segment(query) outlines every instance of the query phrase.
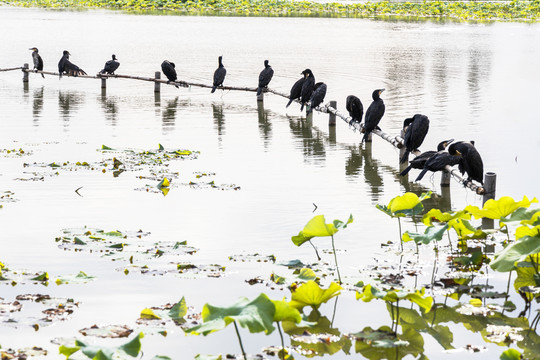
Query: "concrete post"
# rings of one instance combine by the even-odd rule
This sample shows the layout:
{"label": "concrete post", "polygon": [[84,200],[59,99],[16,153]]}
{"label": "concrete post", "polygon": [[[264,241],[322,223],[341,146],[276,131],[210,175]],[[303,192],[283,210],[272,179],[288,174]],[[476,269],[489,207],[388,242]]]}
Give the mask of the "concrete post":
{"label": "concrete post", "polygon": [[27,63],[26,62],[23,66],[23,81],[24,83],[28,83],[29,81],[29,74],[28,72],[29,68],[29,64]]}
{"label": "concrete post", "polygon": [[[154,91],[155,93],[159,93],[160,91],[160,82],[155,81],[154,84],[155,84]],[[161,78],[161,72],[157,71],[156,73],[155,71],[155,79],[158,80]]]}
{"label": "concrete post", "polygon": [[[335,127],[336,125],[336,115],[330,112],[329,113],[329,126],[331,127]],[[333,109],[337,109],[337,101],[332,100],[332,101],[329,102],[329,106],[333,108]]]}

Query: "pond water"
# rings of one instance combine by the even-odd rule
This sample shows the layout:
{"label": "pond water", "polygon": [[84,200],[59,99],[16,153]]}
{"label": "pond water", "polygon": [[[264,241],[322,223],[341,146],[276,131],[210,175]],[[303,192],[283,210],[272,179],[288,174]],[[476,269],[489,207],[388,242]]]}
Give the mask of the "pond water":
{"label": "pond water", "polygon": [[[336,235],[341,274],[350,285],[362,279],[362,271],[377,264],[398,264],[397,224],[374,207],[408,191],[441,193],[438,173],[415,184],[399,177],[398,151],[375,135],[372,144],[359,144],[361,137],[339,119],[336,128],[329,128],[327,114],[316,113],[308,123],[296,103],[285,109],[286,100],[268,93],[260,104],[251,92],[165,87],[155,96],[152,83],[120,79],[108,79],[106,92],[101,90],[99,80],[33,75],[25,88],[20,71],[0,73],[0,192],[5,193],[0,212],[0,261],[14,270],[36,273],[47,271],[51,279],[47,287],[30,281],[0,285],[0,297],[12,302],[17,294],[47,294],[81,302],[69,319],[33,330],[40,312],[12,324],[0,313],[0,342],[1,348],[39,346],[49,350],[49,358],[60,358],[52,338],[83,338],[78,330],[92,325],[125,324],[133,328],[142,309],[179,301],[182,296],[198,312],[205,303],[227,306],[243,295],[251,299],[265,291],[273,300],[291,296],[289,291],[245,283],[258,275],[266,282],[271,273],[289,270],[254,261],[234,262],[228,256],[247,254],[275,255],[278,262],[299,259],[308,264],[316,260],[311,246],[295,247],[290,240],[314,215],[324,214],[327,220],[354,218],[354,223]],[[538,160],[540,120],[536,110],[540,29],[538,24],[346,19],[217,17],[137,15],[106,11],[65,11],[0,7],[0,69],[31,63],[29,47],[38,46],[47,71],[54,71],[64,49],[70,50],[72,61],[90,74],[97,73],[114,52],[121,63],[118,74],[151,77],[165,58],[175,63],[180,80],[210,83],[220,54],[227,69],[226,85],[255,87],[264,60],[268,58],[275,72],[270,88],[287,93],[304,68],[312,69],[317,80],[328,84],[327,100],[336,100],[343,113],[346,95],[356,94],[368,108],[372,90],[383,87],[386,112],[380,126],[386,133],[399,134],[403,119],[419,112],[430,117],[430,131],[421,150],[434,149],[442,139],[475,140],[486,170],[497,173],[497,196],[540,196]],[[114,261],[95,252],[61,250],[55,241],[67,229],[82,233],[85,228],[151,233],[141,238],[151,243],[183,242],[198,249],[193,255],[184,254],[170,261],[227,267],[221,278],[172,274],[141,274],[140,268],[131,268],[127,258]],[[234,331],[230,328],[207,337],[186,336],[174,326],[166,337],[156,334],[143,338],[144,359],[160,353],[175,359],[191,359],[197,354],[239,353]],[[392,323],[384,305],[356,302],[353,292],[344,292],[336,306],[334,323],[343,334]],[[196,159],[171,160],[158,175],[151,174],[159,165],[134,165],[115,178],[111,158],[123,159],[127,151],[101,152],[102,144],[114,149],[157,150],[160,143],[167,150],[187,149],[200,152]],[[452,180],[450,191],[429,201],[428,206],[456,210],[470,204],[482,206],[482,198]],[[481,335],[458,324],[449,324],[453,333],[452,346],[459,350],[470,344],[487,347],[474,358],[497,358],[504,348],[484,342]],[[250,335],[244,330],[246,351],[257,353],[265,345],[280,343],[277,335]],[[430,358],[456,358],[463,353],[449,352],[426,334],[423,353]],[[53,279],[82,272],[97,278],[87,283],[56,285]],[[155,187],[164,174],[175,174],[166,197]],[[328,238],[316,240],[319,250],[331,250]],[[432,249],[426,249],[420,264],[431,265]],[[495,277],[488,281],[505,288],[507,276]],[[94,170],[75,165],[76,161],[97,164]],[[426,270],[419,284],[429,283],[432,270]],[[333,302],[320,312],[332,319]],[[25,153],[18,157],[4,150],[21,148]],[[46,164],[68,162],[72,164],[53,169]],[[218,187],[187,185],[213,181]],[[521,308],[524,302],[512,292],[512,300]],[[332,254],[324,251],[323,260],[333,264]],[[404,223],[404,230],[414,230],[413,223]],[[390,251],[380,245],[393,240]],[[335,355],[326,358],[346,357],[342,351]],[[83,340],[103,344],[109,340]]]}

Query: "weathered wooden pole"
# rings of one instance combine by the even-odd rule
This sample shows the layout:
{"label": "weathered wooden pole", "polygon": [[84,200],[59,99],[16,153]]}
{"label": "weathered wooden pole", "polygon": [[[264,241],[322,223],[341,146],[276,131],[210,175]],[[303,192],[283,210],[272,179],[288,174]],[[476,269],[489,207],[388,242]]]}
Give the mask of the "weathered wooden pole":
{"label": "weathered wooden pole", "polygon": [[106,89],[106,78],[101,78],[101,89]]}
{"label": "weathered wooden pole", "polygon": [[[335,113],[329,112],[329,126],[331,127],[335,127],[336,125],[336,117]],[[332,100],[332,101],[329,102],[329,106],[335,109],[337,109],[337,101]]]}
{"label": "weathered wooden pole", "polygon": [[[155,93],[159,93],[160,91],[160,83],[159,81],[155,81],[155,85],[154,90]],[[157,71],[156,73],[155,71],[155,79],[158,80],[161,78],[161,72]]]}
{"label": "weathered wooden pole", "polygon": [[22,71],[23,71],[23,81],[24,83],[28,83],[29,81],[29,75],[28,71],[29,69],[29,65],[28,63],[24,63]]}
{"label": "weathered wooden pole", "polygon": [[[495,199],[496,187],[496,174],[492,172],[485,173],[484,182],[483,205],[487,201],[491,199]],[[482,229],[494,229],[494,219],[484,218],[482,220]]]}
{"label": "weathered wooden pole", "polygon": [[441,187],[448,187],[450,186],[450,182],[451,176],[450,172],[443,170],[441,173],[441,184],[440,182]]}
{"label": "weathered wooden pole", "polygon": [[262,102],[264,99],[264,91],[260,91],[262,92],[258,95],[257,96],[257,101]]}

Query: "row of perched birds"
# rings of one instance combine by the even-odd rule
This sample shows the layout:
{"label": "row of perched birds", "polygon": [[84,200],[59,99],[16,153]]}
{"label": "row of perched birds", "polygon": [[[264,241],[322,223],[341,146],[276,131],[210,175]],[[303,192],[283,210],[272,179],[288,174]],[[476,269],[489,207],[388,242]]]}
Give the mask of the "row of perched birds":
{"label": "row of perched birds", "polygon": [[[433,172],[445,170],[446,166],[459,165],[459,169],[462,174],[467,174],[466,182],[474,180],[483,185],[483,160],[474,145],[474,141],[459,141],[452,144],[453,139],[440,142],[436,151],[427,151],[414,158],[406,169],[402,171],[400,175],[405,176],[412,168],[422,170],[415,181],[421,180],[428,170]],[[385,105],[380,96],[385,89],[375,89],[372,94],[372,102],[365,113],[361,100],[356,95],[349,95],[346,99],[346,108],[352,120],[349,124],[361,123],[364,116],[363,128],[364,134],[362,142],[368,139],[370,133],[375,129],[380,130],[379,124],[385,112]],[[323,102],[328,86],[322,82],[316,82],[313,72],[308,68],[301,72],[302,77],[294,83],[290,91],[287,107],[296,99],[301,103],[300,111],[306,106],[306,115]],[[410,118],[405,119],[403,124],[405,153],[400,160],[401,164],[407,162],[410,152],[417,151],[423,142],[429,129],[429,119],[426,115],[417,114]],[[59,76],[66,74],[73,76],[86,75],[84,71],[69,60],[70,53],[66,49],[58,64]],[[257,95],[267,88],[273,76],[274,72],[268,60],[264,60],[264,69],[260,72],[258,82]],[[223,56],[218,56],[218,68],[214,71],[212,91],[213,94],[218,87],[222,87],[227,72],[223,64]],[[177,82],[177,75],[174,63],[164,59],[161,65],[162,70],[169,82]],[[112,58],[106,62],[100,74],[114,75],[120,64],[113,53]],[[35,70],[43,71],[43,61],[36,47],[32,47],[32,56]]]}

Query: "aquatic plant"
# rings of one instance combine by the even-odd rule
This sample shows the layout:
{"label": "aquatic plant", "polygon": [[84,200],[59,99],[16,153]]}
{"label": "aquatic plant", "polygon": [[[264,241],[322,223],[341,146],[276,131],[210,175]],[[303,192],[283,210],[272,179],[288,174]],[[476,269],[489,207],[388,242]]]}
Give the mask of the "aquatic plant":
{"label": "aquatic plant", "polygon": [[91,359],[110,360],[116,359],[119,354],[125,354],[136,358],[141,350],[141,343],[140,341],[145,335],[141,332],[128,342],[117,347],[110,347],[90,345],[75,339],[75,346],[69,346],[61,345],[59,348],[59,353],[63,355],[68,359],[75,353],[80,350],[86,357]]}
{"label": "aquatic plant", "polygon": [[352,213],[348,220],[344,222],[340,220],[334,220],[332,224],[327,224],[325,221],[324,215],[318,215],[312,218],[306,225],[302,231],[300,231],[298,235],[292,237],[291,239],[296,246],[300,246],[306,242],[310,242],[315,249],[318,258],[320,261],[320,258],[315,247],[311,242],[311,239],[315,237],[325,237],[330,236],[332,240],[332,246],[334,257],[339,283],[342,283],[339,270],[336,251],[334,243],[334,234],[340,230],[346,228],[348,224],[353,222]]}

